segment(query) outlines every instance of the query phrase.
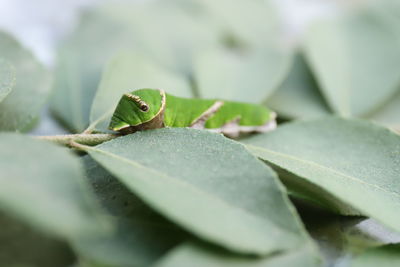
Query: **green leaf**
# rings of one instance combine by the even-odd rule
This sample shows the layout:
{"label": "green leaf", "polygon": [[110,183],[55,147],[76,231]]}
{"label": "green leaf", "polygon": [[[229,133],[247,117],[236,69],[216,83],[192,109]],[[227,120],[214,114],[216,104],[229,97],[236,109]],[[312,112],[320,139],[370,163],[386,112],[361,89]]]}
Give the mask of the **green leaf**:
{"label": "green leaf", "polygon": [[[82,132],[88,126],[89,120],[89,114],[90,108],[97,86],[100,75],[100,71],[101,67],[92,62],[94,56],[85,63],[81,62],[81,60],[76,49],[64,47],[58,51],[55,72],[54,92],[50,104],[52,114],[67,128],[72,132]],[[82,54],[91,55],[83,52]]]}
{"label": "green leaf", "polygon": [[310,243],[304,244],[301,248],[274,255],[261,258],[257,257],[244,256],[232,253],[206,245],[197,243],[186,243],[175,249],[159,261],[155,266],[158,267],[184,267],[188,266],[195,267],[201,267],[205,266],[210,267],[277,267],[288,267],[301,266],[314,267],[321,266],[318,256],[314,247]]}
{"label": "green leaf", "polygon": [[378,12],[382,12],[387,19],[391,20],[391,23],[396,24],[396,23],[400,23],[400,5],[398,1],[396,0],[388,0],[378,1],[371,0],[367,1],[363,1],[365,2],[361,4],[368,6],[366,7],[372,8],[376,11]]}
{"label": "green leaf", "polygon": [[308,231],[318,245],[320,251],[324,259],[325,266],[348,266],[350,261],[361,252],[369,248],[394,242],[400,242],[400,234],[392,231],[388,229],[381,224],[372,219],[367,219],[363,217],[357,217],[351,216],[345,217],[334,214],[321,209],[316,206],[312,206],[308,203],[295,199],[295,204]]}
{"label": "green leaf", "polygon": [[15,69],[10,63],[5,60],[0,58],[0,102],[9,94],[15,85]]}
{"label": "green leaf", "polygon": [[26,131],[39,114],[49,94],[50,90],[51,77],[48,71],[35,59],[31,53],[23,48],[14,38],[3,32],[0,32],[0,52],[3,59],[9,62],[14,66],[16,73],[16,83],[14,88],[0,104],[0,131]]}
{"label": "green leaf", "polygon": [[357,216],[362,215],[359,210],[352,207],[347,203],[342,200],[334,195],[330,193],[325,191],[317,185],[308,181],[304,179],[299,179],[299,177],[287,170],[271,163],[269,163],[271,167],[275,170],[281,180],[287,188],[290,195],[296,199],[299,199],[305,201],[310,204],[318,206],[321,208],[326,209],[334,213],[346,215]]}
{"label": "green leaf", "polygon": [[282,126],[273,132],[256,136],[245,141],[249,149],[257,156],[294,174],[291,179],[293,183],[312,191],[315,195],[326,196],[326,200],[333,210],[344,213],[350,213],[337,205],[335,198],[364,214],[372,217],[395,230],[400,232],[400,215],[398,211],[400,206],[400,180],[398,179],[400,171],[400,136],[386,129],[365,121],[357,120],[348,120],[337,118],[325,118],[319,120],[304,122],[292,123]]}
{"label": "green leaf", "polygon": [[108,124],[111,118],[113,112],[123,94],[141,88],[157,88],[162,89],[169,93],[179,96],[187,97],[191,97],[191,90],[187,80],[181,75],[169,71],[157,65],[153,62],[138,54],[125,52],[118,55],[110,62],[104,71],[100,85],[93,102],[91,113],[91,121],[92,127],[99,126],[95,127],[100,130],[107,130]]}
{"label": "green leaf", "polygon": [[400,44],[400,34],[397,24],[387,14],[371,8],[364,8],[328,21],[314,23],[306,36],[304,46],[307,58],[324,95],[333,110],[342,115],[363,115],[379,107],[396,92],[400,83],[400,52],[398,48]]}
{"label": "green leaf", "polygon": [[144,3],[128,4],[124,3],[120,4],[104,5],[99,8],[99,14],[114,19],[127,28],[133,36],[135,44],[131,47],[136,52],[141,53],[147,56],[163,66],[175,71],[190,75],[194,56],[205,49],[219,45],[221,42],[218,30],[213,22],[209,20],[209,17],[194,10],[186,8],[173,0],[167,0],[165,1],[156,1]]}
{"label": "green leaf", "polygon": [[277,90],[268,98],[267,105],[282,117],[292,119],[302,119],[319,117],[330,114],[331,112],[321,94],[314,78],[307,64],[306,63],[302,54],[299,53],[295,55],[292,67],[288,75],[285,80]]}
{"label": "green leaf", "polygon": [[7,213],[17,217],[36,228],[48,233],[64,238],[69,239],[77,236],[96,235],[107,231],[108,223],[99,216],[97,206],[90,191],[84,182],[81,167],[77,159],[64,149],[48,143],[19,135],[2,133],[0,137],[0,208]]}
{"label": "green leaf", "polygon": [[0,213],[0,266],[17,267],[39,266],[41,267],[70,266],[74,263],[75,259],[74,255],[71,250],[66,244],[33,229],[15,219]]}
{"label": "green leaf", "polygon": [[259,103],[263,101],[277,88],[289,71],[291,60],[290,52],[271,43],[261,49],[240,53],[234,50],[218,49],[211,50],[199,55],[194,66],[194,77],[197,84],[200,96],[206,98],[215,98],[245,102]]}
{"label": "green leaf", "polygon": [[243,146],[220,135],[192,129],[171,128],[140,132],[115,139],[92,148],[87,146],[89,154],[97,161],[117,177],[129,188],[154,209],[192,233],[206,240],[236,251],[247,253],[265,254],[297,247],[308,239],[296,214],[286,196],[283,188],[278,182],[274,173],[245,150]]}
{"label": "green leaf", "polygon": [[[119,25],[111,19],[103,16],[99,16],[95,11],[84,13],[80,23],[76,30],[61,47],[58,52],[55,70],[54,94],[51,104],[51,109],[55,116],[60,120],[71,130],[75,132],[81,132],[89,125],[89,117],[91,105],[100,80],[103,67],[114,54],[114,53],[120,49],[132,46],[132,37],[126,32],[125,28]],[[109,38],[112,34],[113,38]]]}
{"label": "green leaf", "polygon": [[78,238],[73,245],[75,249],[79,254],[80,260],[87,263],[103,266],[149,266],[168,250],[180,242],[187,234],[154,212],[109,173],[88,156],[83,159],[86,169],[88,181],[92,184],[96,194],[100,200],[103,207],[116,223],[116,230],[112,235],[93,238]]}
{"label": "green leaf", "polygon": [[250,1],[246,0],[236,0],[234,4],[229,0],[221,0],[217,1],[209,0],[173,0],[181,5],[190,5],[190,8],[194,10],[198,13],[202,13],[207,16],[209,20],[213,22],[213,26],[219,30],[228,43],[242,47],[260,47],[270,42],[272,38],[276,38],[279,28],[279,22],[276,10],[271,2],[272,1],[254,0]]}
{"label": "green leaf", "polygon": [[398,90],[398,91],[391,99],[391,100],[386,103],[380,108],[371,115],[368,118],[378,122],[391,128],[399,132],[400,132],[400,115],[399,117],[400,111],[400,90]]}
{"label": "green leaf", "polygon": [[377,266],[384,267],[391,267],[400,265],[400,244],[390,244],[392,245],[387,245],[375,248],[370,249],[366,251],[359,256],[351,263],[351,267],[373,267]]}

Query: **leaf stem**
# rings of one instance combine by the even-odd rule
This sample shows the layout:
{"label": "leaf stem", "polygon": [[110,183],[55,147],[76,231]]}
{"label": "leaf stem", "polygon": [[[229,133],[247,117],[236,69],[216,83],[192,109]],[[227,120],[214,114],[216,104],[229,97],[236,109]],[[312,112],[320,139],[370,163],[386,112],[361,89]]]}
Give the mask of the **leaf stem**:
{"label": "leaf stem", "polygon": [[75,144],[91,146],[94,146],[113,139],[118,137],[121,135],[117,134],[89,134],[83,133],[81,134],[56,135],[54,136],[38,136],[36,137],[37,139],[50,141],[58,144],[74,148],[78,148],[79,149]]}

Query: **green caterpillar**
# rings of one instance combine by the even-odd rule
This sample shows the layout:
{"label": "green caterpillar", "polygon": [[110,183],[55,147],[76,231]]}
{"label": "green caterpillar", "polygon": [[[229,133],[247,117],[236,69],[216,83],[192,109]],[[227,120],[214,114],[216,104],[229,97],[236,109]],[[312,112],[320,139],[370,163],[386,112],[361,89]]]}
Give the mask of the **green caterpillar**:
{"label": "green caterpillar", "polygon": [[117,131],[123,134],[129,134],[137,131],[167,127],[189,127],[199,129],[204,129],[220,133],[233,138],[238,137],[241,133],[264,132],[272,130],[276,127],[276,114],[265,107],[260,105],[218,100],[192,99],[177,97],[166,93],[162,90],[154,89],[141,89],[123,95],[120,100],[114,112],[109,127],[112,131]]}

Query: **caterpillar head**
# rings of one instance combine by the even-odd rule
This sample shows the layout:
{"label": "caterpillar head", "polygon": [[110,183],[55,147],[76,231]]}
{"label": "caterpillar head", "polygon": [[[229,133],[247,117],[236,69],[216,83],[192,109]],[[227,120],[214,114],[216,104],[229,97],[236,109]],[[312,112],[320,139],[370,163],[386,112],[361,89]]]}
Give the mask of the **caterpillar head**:
{"label": "caterpillar head", "polygon": [[109,129],[120,132],[123,134],[128,134],[140,130],[160,128],[163,127],[163,118],[165,106],[165,92],[157,89],[141,89],[128,93],[124,94],[121,98],[115,110],[110,122]]}

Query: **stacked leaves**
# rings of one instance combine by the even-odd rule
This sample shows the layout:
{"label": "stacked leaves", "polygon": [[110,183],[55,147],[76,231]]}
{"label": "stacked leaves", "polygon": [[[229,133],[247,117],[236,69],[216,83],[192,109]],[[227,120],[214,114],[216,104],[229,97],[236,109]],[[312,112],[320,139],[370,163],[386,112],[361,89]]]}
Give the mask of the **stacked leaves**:
{"label": "stacked leaves", "polygon": [[[338,17],[316,22],[310,26],[301,43],[300,54],[293,65],[287,79],[269,100],[270,105],[280,111],[287,118],[307,118],[316,117],[330,113],[346,116],[368,118],[395,129],[400,130],[399,108],[400,104],[400,52],[398,48],[400,40],[398,13],[399,9],[393,1],[381,1],[377,3],[373,2],[345,12]],[[295,110],[291,109],[294,104]]]}
{"label": "stacked leaves", "polygon": [[[54,77],[54,91],[50,104],[55,117],[75,134],[86,130],[105,132],[112,112],[122,93],[138,88],[161,88],[172,94],[188,97],[216,98],[266,104],[276,110],[282,119],[314,119],[288,122],[273,132],[234,141],[213,133],[191,129],[163,129],[134,133],[93,147],[80,144],[83,155],[21,134],[4,132],[24,132],[32,128],[50,92],[51,75],[34,57],[7,34],[0,33],[0,132],[0,264],[6,266],[68,266],[74,263],[84,266],[317,266],[340,264],[363,267],[366,261],[373,262],[372,266],[399,259],[398,245],[376,246],[399,241],[400,223],[400,136],[383,126],[399,127],[400,59],[397,4],[392,0],[366,4],[347,11],[338,17],[312,25],[296,51],[284,44],[275,9],[263,1],[168,0],[131,4],[108,4],[85,12],[77,29],[60,47]],[[385,229],[386,235],[376,235],[365,230],[365,225],[371,229]],[[289,199],[289,194],[295,202],[302,218]],[[378,121],[381,127],[367,119]]]}

